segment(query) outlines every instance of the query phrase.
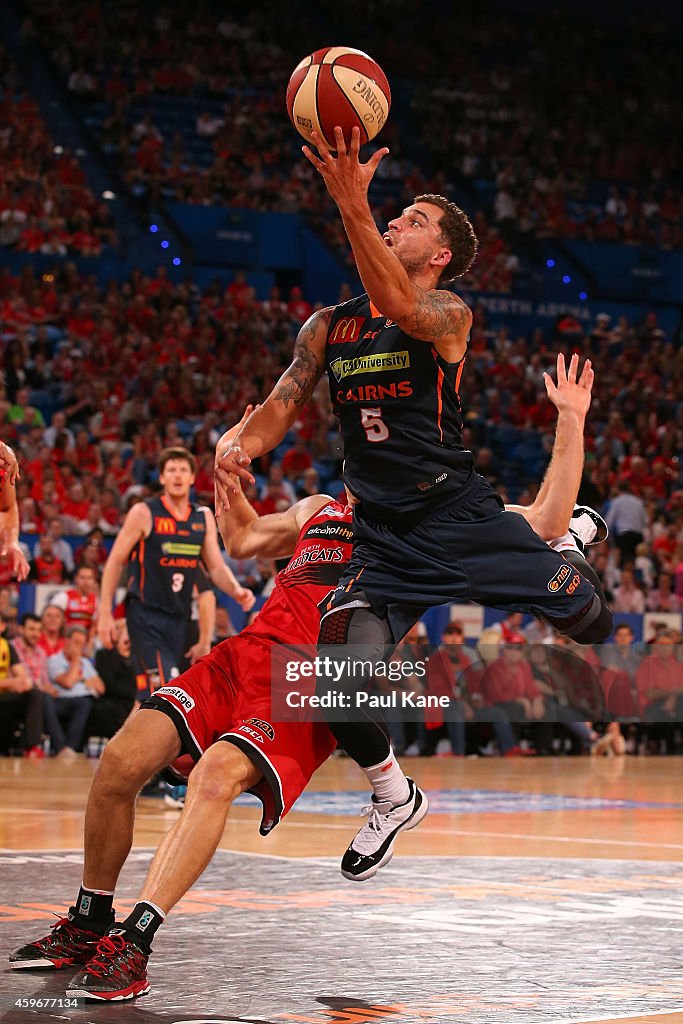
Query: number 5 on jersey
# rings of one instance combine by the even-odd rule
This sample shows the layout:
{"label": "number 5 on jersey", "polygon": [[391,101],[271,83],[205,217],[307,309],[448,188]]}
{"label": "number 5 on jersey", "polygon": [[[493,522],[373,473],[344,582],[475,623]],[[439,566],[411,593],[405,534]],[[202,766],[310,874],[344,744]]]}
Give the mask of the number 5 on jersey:
{"label": "number 5 on jersey", "polygon": [[371,442],[381,442],[385,440],[389,437],[389,429],[383,421],[381,417],[381,408],[363,408],[360,410],[361,418],[361,422],[366,434],[367,440]]}

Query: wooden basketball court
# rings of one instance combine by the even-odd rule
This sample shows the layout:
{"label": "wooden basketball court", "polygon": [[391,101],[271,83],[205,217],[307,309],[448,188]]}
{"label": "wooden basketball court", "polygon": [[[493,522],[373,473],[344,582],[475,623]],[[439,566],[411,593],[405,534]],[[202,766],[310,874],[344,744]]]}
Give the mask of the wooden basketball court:
{"label": "wooden basketball court", "polygon": [[[134,1003],[50,1011],[15,1008],[9,998],[63,995],[69,972],[11,972],[5,958],[10,949],[44,933],[74,898],[80,879],[79,856],[85,798],[95,762],[0,760],[0,930],[4,947],[1,988],[8,1022],[70,1020],[86,1022],[277,1021],[412,1024],[417,1021],[518,1024],[629,1021],[634,1024],[683,1022],[683,978],[680,967],[683,936],[683,808],[680,758],[435,759],[404,759],[403,766],[430,795],[431,811],[420,827],[400,837],[393,861],[367,883],[347,883],[338,872],[338,859],[361,822],[358,813],[367,796],[361,776],[351,761],[334,757],[321,770],[298,806],[266,840],[258,835],[259,807],[247,798],[232,810],[217,859],[160,932],[150,964],[151,994]],[[132,864],[124,870],[117,907],[124,910],[134,900],[154,847],[179,814],[158,799],[140,798]],[[229,966],[236,955],[240,965],[236,976]]]}

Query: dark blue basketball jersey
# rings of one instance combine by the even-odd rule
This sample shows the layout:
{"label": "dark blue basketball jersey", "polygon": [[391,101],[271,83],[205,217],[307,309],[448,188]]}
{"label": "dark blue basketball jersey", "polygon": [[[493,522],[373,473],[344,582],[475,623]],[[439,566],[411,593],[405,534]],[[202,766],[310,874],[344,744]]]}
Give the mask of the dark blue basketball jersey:
{"label": "dark blue basketball jersey", "polygon": [[344,478],[349,490],[362,501],[365,511],[376,518],[390,523],[402,518],[418,518],[421,513],[445,503],[461,490],[473,474],[473,455],[462,446],[461,405],[458,390],[464,362],[447,363],[429,343],[412,338],[372,306],[366,294],[338,305],[331,316],[326,349],[326,364],[334,410],[341,422],[345,455]]}
{"label": "dark blue basketball jersey", "polygon": [[205,514],[202,508],[190,504],[188,519],[178,520],[164,502],[163,496],[146,501],[152,516],[152,529],[148,537],[144,537],[137,543],[130,556],[127,598],[137,598],[147,606],[185,620],[190,618],[193,587],[206,532]]}

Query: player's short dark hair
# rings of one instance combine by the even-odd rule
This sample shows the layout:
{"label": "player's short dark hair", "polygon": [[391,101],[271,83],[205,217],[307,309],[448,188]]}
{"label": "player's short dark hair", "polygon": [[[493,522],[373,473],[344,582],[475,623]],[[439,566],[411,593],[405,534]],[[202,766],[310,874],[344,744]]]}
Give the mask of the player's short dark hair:
{"label": "player's short dark hair", "polygon": [[478,241],[472,225],[466,214],[455,204],[440,195],[432,194],[425,194],[414,197],[414,203],[421,202],[436,206],[443,212],[439,221],[442,242],[450,248],[452,254],[450,263],[443,269],[438,281],[439,285],[445,284],[465,274],[473,264],[478,250]]}
{"label": "player's short dark hair", "polygon": [[22,627],[26,625],[29,621],[34,621],[40,624],[41,620],[39,616],[32,612],[26,612],[21,616],[20,623]]}
{"label": "player's short dark hair", "polygon": [[177,446],[164,448],[161,452],[158,459],[158,467],[159,473],[163,472],[167,463],[173,460],[181,460],[186,461],[189,465],[193,474],[196,472],[196,462],[192,453],[184,447]]}

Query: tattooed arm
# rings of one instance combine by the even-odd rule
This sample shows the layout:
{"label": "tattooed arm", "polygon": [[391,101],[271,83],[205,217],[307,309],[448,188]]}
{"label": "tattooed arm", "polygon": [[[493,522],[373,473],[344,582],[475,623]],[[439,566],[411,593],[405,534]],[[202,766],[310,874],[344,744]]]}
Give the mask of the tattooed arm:
{"label": "tattooed arm", "polygon": [[325,349],[329,324],[334,307],[328,307],[314,313],[302,327],[296,339],[292,363],[279,380],[265,402],[254,410],[226,449],[222,450],[220,444],[216,451],[214,473],[217,497],[217,512],[229,507],[229,493],[236,493],[237,486],[233,477],[238,476],[252,484],[253,478],[247,468],[252,459],[275,448],[283,439],[312,395],[323,373]]}
{"label": "tattooed arm", "polygon": [[[389,152],[386,148],[378,150],[364,164],[359,161],[360,137],[358,129],[353,129],[351,144],[347,147],[340,129],[335,128],[336,157],[322,138],[314,132],[312,138],[318,150],[318,156],[307,146],[303,147],[304,154],[322,176],[330,194],[338,206],[346,233],[352,248],[358,271],[368,296],[383,316],[397,323],[410,336],[429,343],[448,361],[456,362],[464,356],[472,320],[472,313],[462,299],[450,292],[432,288],[442,270],[451,261],[452,253],[444,246],[434,252],[434,259],[430,266],[419,268],[411,275],[380,234],[373,218],[367,195],[369,185],[381,160]],[[423,203],[409,208],[403,215],[427,245],[435,240],[435,231],[441,212],[438,208]]]}

